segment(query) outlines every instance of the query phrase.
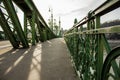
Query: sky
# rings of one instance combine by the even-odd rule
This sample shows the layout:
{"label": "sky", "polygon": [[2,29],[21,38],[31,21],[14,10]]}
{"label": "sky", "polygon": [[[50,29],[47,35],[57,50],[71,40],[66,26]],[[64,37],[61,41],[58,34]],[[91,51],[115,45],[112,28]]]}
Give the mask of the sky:
{"label": "sky", "polygon": [[[50,14],[49,9],[50,8],[54,9],[53,10],[53,15],[55,16],[53,16],[57,21],[58,22],[60,16],[61,22],[61,27],[64,29],[68,29],[72,27],[74,22],[74,19],[77,18],[79,22],[79,20],[80,20],[87,15],[88,11],[90,11],[90,10],[104,2],[106,0],[48,0],[50,1],[46,0],[38,0],[40,1],[36,0],[33,0],[36,6],[47,23],[48,21],[48,20],[50,17],[51,12]],[[94,7],[93,5],[94,3]]]}
{"label": "sky", "polygon": [[[50,18],[50,14],[52,13],[49,12],[49,8],[52,8],[53,10],[54,18],[57,19],[58,22],[60,16],[61,19],[61,27],[64,29],[68,29],[72,27],[74,22],[74,20],[76,17],[79,22],[83,17],[85,17],[90,10],[93,10],[106,1],[107,0],[39,0],[39,1],[37,0],[33,0],[36,6],[47,23],[49,18]],[[115,11],[110,12],[112,13],[107,14],[107,17],[106,15],[101,18],[102,19],[102,23],[108,20],[109,21],[113,19],[118,19],[116,18],[120,19],[120,17],[118,13],[120,13],[120,8]],[[108,17],[109,16],[111,17]]]}
{"label": "sky", "polygon": [[[49,8],[52,8],[53,10],[53,16],[54,14],[53,18],[56,19],[58,25],[59,18],[60,16],[61,22],[61,27],[64,29],[69,29],[73,26],[74,22],[74,20],[76,17],[78,21],[79,21],[87,15],[87,14],[90,10],[94,10],[96,8],[104,2],[107,0],[33,0],[34,3],[41,14],[46,22],[47,23],[48,23],[48,19],[50,18],[51,13],[49,12]],[[101,18],[101,23],[106,22],[104,21],[108,21],[116,19],[120,19],[120,15],[119,17],[120,12],[120,8],[116,9],[118,10],[113,11],[110,13],[106,15]],[[24,25],[23,22],[24,22],[23,19],[24,15],[23,17],[23,12],[19,9],[17,9],[18,12],[17,13],[19,18],[22,25],[22,26]]]}

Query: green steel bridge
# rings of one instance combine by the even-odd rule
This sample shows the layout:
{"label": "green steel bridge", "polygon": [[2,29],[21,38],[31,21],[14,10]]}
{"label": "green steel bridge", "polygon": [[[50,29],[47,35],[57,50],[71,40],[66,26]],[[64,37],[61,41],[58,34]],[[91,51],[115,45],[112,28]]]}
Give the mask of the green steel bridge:
{"label": "green steel bridge", "polygon": [[[101,28],[100,21],[101,23],[100,17],[120,7],[120,0],[108,0],[94,10],[93,11],[89,11],[87,16],[77,23],[70,29],[65,33],[64,34],[64,40],[56,37],[58,37],[58,36],[54,34],[44,20],[42,16],[34,4],[32,0],[0,0],[0,25],[2,28],[6,36],[9,40],[11,44],[14,49],[9,51],[5,53],[0,53],[0,80],[80,80],[120,80],[120,63],[118,57],[119,59],[120,53],[120,44],[113,49],[112,50],[105,35],[111,33],[120,33],[120,25],[117,25],[104,28]],[[24,27],[21,26],[17,13],[16,13],[14,4],[15,4],[23,11],[24,15]],[[25,77],[29,75],[28,74],[26,70],[32,70],[33,68],[34,67],[35,67],[37,71],[44,69],[44,71],[41,75],[41,76],[36,74],[38,73],[33,70],[29,76],[29,78]],[[40,63],[44,65],[42,69],[37,66],[40,62],[41,58],[43,59],[43,64],[42,62]],[[33,61],[32,67],[31,68],[25,65],[29,65],[29,61]],[[20,60],[24,58],[25,57],[24,63],[19,64]],[[78,77],[75,78],[74,71],[75,69],[76,72]],[[38,58],[37,55],[45,55],[40,58]],[[72,62],[74,69],[73,71],[72,69],[72,65],[70,65],[70,62]],[[33,54],[33,60],[29,59]],[[48,71],[47,70],[48,66],[51,66]],[[16,68],[13,72],[11,68]],[[11,70],[11,73],[7,75],[7,71],[9,73]],[[12,63],[11,66],[13,67],[9,67],[10,63]],[[31,33],[31,37],[27,36]],[[65,56],[70,56],[70,61],[68,57]],[[68,47],[69,51],[66,51]],[[69,55],[65,54],[70,53]],[[15,71],[18,71],[17,74]],[[25,66],[22,68],[20,67]],[[33,49],[35,50],[30,50]],[[18,55],[19,57],[16,56]],[[60,76],[63,75],[65,76]]]}

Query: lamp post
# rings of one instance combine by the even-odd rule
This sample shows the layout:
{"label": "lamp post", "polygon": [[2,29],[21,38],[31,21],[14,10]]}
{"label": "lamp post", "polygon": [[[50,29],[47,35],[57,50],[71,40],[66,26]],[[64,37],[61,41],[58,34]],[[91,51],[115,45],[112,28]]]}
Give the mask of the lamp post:
{"label": "lamp post", "polygon": [[53,9],[51,8],[49,8],[49,12],[51,13],[50,22],[50,28],[53,32]]}

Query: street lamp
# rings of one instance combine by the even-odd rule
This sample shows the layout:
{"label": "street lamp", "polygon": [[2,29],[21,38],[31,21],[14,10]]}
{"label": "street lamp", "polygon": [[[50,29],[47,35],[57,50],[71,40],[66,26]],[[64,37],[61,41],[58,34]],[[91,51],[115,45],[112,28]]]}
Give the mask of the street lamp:
{"label": "street lamp", "polygon": [[51,8],[49,8],[49,12],[51,13],[50,23],[50,27],[53,32],[53,9]]}

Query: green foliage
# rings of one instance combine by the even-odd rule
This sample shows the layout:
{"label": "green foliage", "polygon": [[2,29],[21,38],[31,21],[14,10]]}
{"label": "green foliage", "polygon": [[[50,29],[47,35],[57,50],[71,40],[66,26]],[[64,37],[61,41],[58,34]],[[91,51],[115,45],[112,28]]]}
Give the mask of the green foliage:
{"label": "green foliage", "polygon": [[74,20],[74,24],[76,24],[78,22],[76,17]]}

